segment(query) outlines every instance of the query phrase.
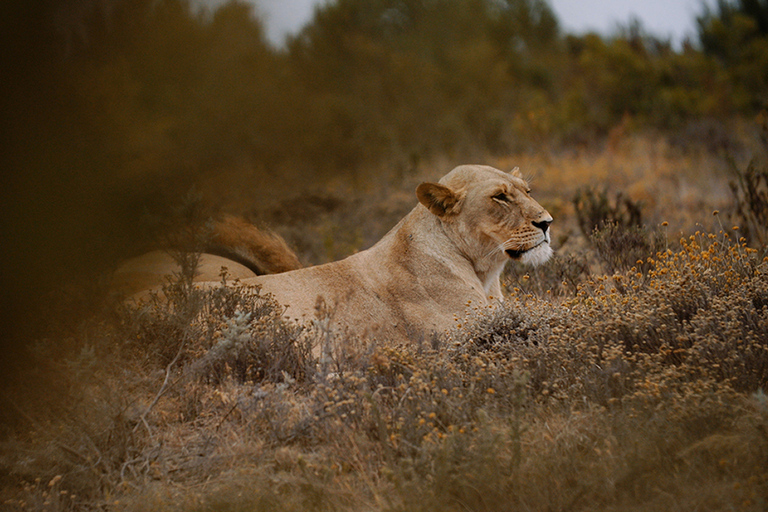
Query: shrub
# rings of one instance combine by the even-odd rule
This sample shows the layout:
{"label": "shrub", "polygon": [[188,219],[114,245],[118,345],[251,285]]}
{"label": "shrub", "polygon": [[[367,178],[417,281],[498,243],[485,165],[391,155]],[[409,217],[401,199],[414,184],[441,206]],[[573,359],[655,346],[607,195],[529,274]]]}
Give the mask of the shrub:
{"label": "shrub", "polygon": [[[768,416],[761,390],[768,382],[768,309],[764,302],[768,267],[751,250],[723,233],[716,235],[698,234],[682,240],[678,251],[663,251],[648,259],[648,271],[633,270],[613,276],[593,276],[570,301],[558,306],[529,294],[518,293],[504,308],[466,324],[447,351],[452,359],[467,358],[478,373],[487,376],[507,371],[507,387],[478,410],[469,429],[448,430],[435,442],[424,443],[392,470],[398,500],[391,510],[495,510],[505,507],[525,509],[675,510],[683,503],[696,504],[703,498],[715,509],[728,509],[733,502],[749,510],[759,510],[768,481],[764,471],[755,479],[747,468],[760,466],[768,454],[768,438],[764,430]],[[441,373],[434,361],[429,367],[432,375]],[[703,492],[700,478],[710,483]]]}
{"label": "shrub", "polygon": [[[269,298],[235,283],[204,291],[172,281],[165,289],[167,300],[121,311],[115,324],[103,321],[83,334],[89,348],[63,356],[55,365],[61,390],[56,409],[34,410],[33,430],[7,427],[0,451],[6,505],[21,511],[46,502],[63,510],[101,506],[127,509],[234,510],[277,508],[288,510],[496,510],[500,509],[669,510],[692,508],[704,500],[712,510],[729,510],[734,503],[746,510],[761,510],[768,486],[765,461],[768,456],[768,411],[762,391],[768,383],[768,264],[744,243],[723,232],[685,237],[672,248],[644,257],[643,264],[611,275],[583,275],[571,294],[563,291],[556,302],[534,288],[514,290],[502,307],[472,310],[449,335],[401,346],[334,335],[326,323],[331,310],[319,303],[316,321],[302,328],[285,323]],[[311,348],[323,346],[319,361],[312,356]]]}
{"label": "shrub", "polygon": [[580,285],[590,276],[591,270],[586,255],[580,253],[564,254],[556,252],[547,264],[539,267],[522,267],[510,265],[506,267],[502,276],[502,282],[507,290],[540,296],[546,295],[555,298],[571,297],[577,292]]}
{"label": "shrub", "polygon": [[768,246],[768,112],[763,112],[763,121],[760,154],[754,156],[743,170],[739,169],[735,162],[731,162],[732,179],[729,184],[735,206],[734,221],[740,226],[745,237],[751,244],[763,247]]}
{"label": "shrub", "polygon": [[[596,228],[588,238],[595,250],[598,259],[607,273],[612,274],[619,272],[624,272],[635,266],[649,254],[655,254],[666,246],[666,241],[661,232],[651,230],[646,226],[621,226],[614,222],[608,222],[603,224],[601,228]],[[640,266],[646,269],[646,265],[641,262]]]}
{"label": "shrub", "polygon": [[638,227],[642,225],[641,205],[624,196],[621,192],[617,193],[613,201],[609,197],[608,191],[587,187],[578,190],[572,200],[575,210],[580,230],[585,237],[589,237],[596,229],[600,229],[607,224],[615,224],[623,228],[632,227]]}
{"label": "shrub", "polygon": [[573,201],[580,230],[594,248],[599,261],[603,266],[604,271],[610,274],[626,271],[649,254],[654,254],[666,244],[661,233],[651,230],[642,223],[642,205],[625,196],[619,191],[612,202],[606,189],[601,191],[591,188],[577,190]]}

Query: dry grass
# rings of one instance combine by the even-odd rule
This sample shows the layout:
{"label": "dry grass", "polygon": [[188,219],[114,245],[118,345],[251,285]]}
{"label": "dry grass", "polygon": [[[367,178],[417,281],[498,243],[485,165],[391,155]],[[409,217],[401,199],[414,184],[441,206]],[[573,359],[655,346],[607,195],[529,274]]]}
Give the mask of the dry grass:
{"label": "dry grass", "polygon": [[732,163],[697,143],[672,145],[664,136],[632,133],[602,146],[517,153],[501,158],[486,158],[473,154],[462,154],[450,159],[436,159],[400,172],[382,168],[349,181],[320,185],[307,184],[301,191],[285,190],[275,194],[273,201],[252,205],[253,190],[240,190],[241,195],[230,192],[231,204],[247,216],[276,230],[286,238],[305,264],[316,264],[343,257],[373,244],[415,205],[414,190],[420,182],[437,180],[458,163],[486,163],[504,170],[519,166],[531,183],[534,195],[555,217],[553,228],[555,245],[564,256],[579,253],[585,244],[573,199],[578,193],[589,189],[606,193],[608,201],[614,204],[617,194],[641,208],[643,224],[652,227],[668,221],[668,232],[675,236],[701,229],[700,223],[708,222],[708,214],[716,209],[727,213],[733,203],[729,184],[732,174]]}
{"label": "dry grass", "polygon": [[[558,220],[561,247],[554,263],[538,270],[512,268],[506,277],[509,300],[503,309],[472,312],[452,335],[403,346],[329,337],[322,309],[313,325],[301,327],[285,323],[271,300],[232,282],[219,291],[193,289],[189,279],[194,260],[165,287],[169,302],[155,301],[140,307],[110,306],[62,339],[41,340],[34,350],[41,365],[17,386],[3,391],[3,408],[9,412],[0,444],[0,500],[8,510],[183,510],[188,511],[313,510],[425,511],[430,510],[766,510],[768,491],[768,366],[768,263],[764,249],[751,249],[727,219],[728,178],[700,173],[704,154],[681,153],[661,141],[629,139],[601,153],[558,155],[519,164],[539,170],[533,185]],[[583,185],[609,186],[608,199],[621,189],[651,223],[663,218],[669,225],[634,232],[619,223],[606,224],[590,239],[580,234],[573,197]],[[622,252],[628,238],[637,241],[632,260]],[[312,346],[324,346],[322,359],[312,358]]]}

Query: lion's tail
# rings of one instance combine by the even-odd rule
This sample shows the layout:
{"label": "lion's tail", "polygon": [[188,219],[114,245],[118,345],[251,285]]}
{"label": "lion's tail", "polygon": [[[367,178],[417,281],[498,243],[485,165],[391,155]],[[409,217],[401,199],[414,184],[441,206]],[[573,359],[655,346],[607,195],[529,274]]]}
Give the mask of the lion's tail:
{"label": "lion's tail", "polygon": [[302,268],[297,256],[289,247],[283,238],[272,232],[262,230],[241,218],[230,215],[226,215],[213,223],[213,235],[208,243],[205,252],[231,259],[247,267],[258,275],[279,273],[300,268]]}

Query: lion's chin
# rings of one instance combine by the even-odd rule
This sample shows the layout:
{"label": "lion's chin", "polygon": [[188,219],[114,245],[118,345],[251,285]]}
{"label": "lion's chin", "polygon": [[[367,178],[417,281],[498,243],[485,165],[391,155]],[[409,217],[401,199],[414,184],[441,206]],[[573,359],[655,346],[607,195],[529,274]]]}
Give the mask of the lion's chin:
{"label": "lion's chin", "polygon": [[533,266],[537,266],[542,264],[549,260],[553,253],[553,250],[548,242],[544,241],[538,245],[526,251],[508,250],[506,252],[510,258],[521,261],[522,263]]}

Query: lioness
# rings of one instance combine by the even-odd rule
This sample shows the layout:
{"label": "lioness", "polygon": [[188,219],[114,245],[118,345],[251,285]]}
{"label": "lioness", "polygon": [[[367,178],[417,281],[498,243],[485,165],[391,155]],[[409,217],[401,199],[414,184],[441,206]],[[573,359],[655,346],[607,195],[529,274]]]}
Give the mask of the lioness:
{"label": "lioness", "polygon": [[[549,225],[552,221],[550,214],[530,196],[528,185],[517,169],[506,173],[488,166],[466,165],[454,169],[437,183],[423,183],[415,189],[419,204],[373,247],[337,262],[279,273],[281,269],[299,264],[282,240],[266,233],[264,240],[271,240],[271,249],[258,255],[259,263],[253,268],[257,274],[270,273],[252,277],[249,270],[232,261],[212,255],[203,255],[203,268],[196,280],[203,286],[218,286],[218,271],[223,264],[243,283],[258,286],[286,308],[286,317],[303,321],[314,318],[320,299],[328,306],[334,327],[353,334],[399,341],[423,338],[452,329],[470,306],[481,307],[503,300],[499,276],[506,262],[511,259],[534,265],[546,262],[551,256]],[[152,253],[123,266],[129,272],[124,280],[143,279],[141,286],[155,279],[155,290],[163,282],[158,274],[158,254]],[[219,241],[240,239],[233,230]],[[246,254],[260,253],[258,249],[238,252],[243,262]],[[288,263],[270,266],[270,260],[280,258]],[[252,236],[257,242],[262,235],[256,229]],[[225,225],[243,228],[230,219]],[[175,265],[167,254],[164,265]],[[147,296],[139,291],[133,297]]]}
{"label": "lioness", "polygon": [[313,317],[320,297],[331,308],[333,324],[352,333],[392,340],[413,339],[447,331],[456,326],[456,318],[464,315],[468,306],[483,306],[502,300],[499,276],[506,262],[511,259],[534,265],[545,263],[551,255],[549,226],[553,219],[547,211],[531,197],[529,186],[516,168],[509,174],[488,166],[465,165],[454,169],[437,183],[422,183],[416,190],[419,204],[373,247],[337,262],[276,274],[243,279],[243,283],[259,285],[263,291],[272,294],[279,304],[287,306],[285,315],[301,321]]}

